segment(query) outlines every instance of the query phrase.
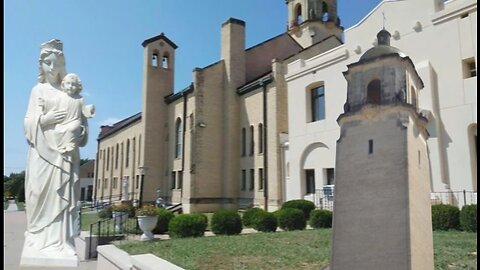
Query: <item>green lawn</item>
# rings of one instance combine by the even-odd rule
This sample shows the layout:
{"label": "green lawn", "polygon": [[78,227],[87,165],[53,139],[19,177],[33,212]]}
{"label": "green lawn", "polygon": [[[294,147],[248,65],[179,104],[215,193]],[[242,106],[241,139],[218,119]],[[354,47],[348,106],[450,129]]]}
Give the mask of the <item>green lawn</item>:
{"label": "green lawn", "polygon": [[[82,213],[81,218],[81,231],[90,231],[90,224],[94,224],[101,220],[96,212],[89,212],[87,213]],[[104,235],[108,230],[108,234],[113,234],[115,230],[113,219],[109,221],[104,223],[100,225],[100,229]],[[126,224],[125,228],[126,232],[131,233],[141,233],[138,231],[136,231],[136,218],[129,218]],[[99,229],[96,223],[93,227],[93,234],[97,234]]]}
{"label": "green lawn", "polygon": [[[189,270],[212,269],[320,269],[328,264],[330,257],[330,249],[331,229],[251,234],[249,235],[205,237],[146,242],[132,241],[122,243],[117,246],[132,255],[147,253],[151,253]],[[470,233],[451,231],[449,232],[434,232],[435,269],[476,269],[476,255],[471,255],[476,249],[476,233]]]}

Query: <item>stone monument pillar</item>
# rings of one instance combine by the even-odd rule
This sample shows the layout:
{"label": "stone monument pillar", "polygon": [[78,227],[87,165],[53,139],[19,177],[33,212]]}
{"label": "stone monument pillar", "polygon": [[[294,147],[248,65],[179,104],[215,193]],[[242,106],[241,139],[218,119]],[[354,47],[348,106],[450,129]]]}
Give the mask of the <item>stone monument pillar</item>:
{"label": "stone monument pillar", "polygon": [[337,142],[335,193],[331,270],[368,270],[377,269],[400,270],[434,270],[430,194],[430,182],[428,152],[426,141],[428,134],[426,130],[427,119],[420,114],[417,105],[418,92],[423,88],[423,83],[416,71],[411,59],[390,45],[390,34],[385,30],[381,30],[377,36],[379,42],[377,46],[365,52],[358,62],[349,65],[344,75],[348,83],[345,111],[337,120],[341,128],[340,137]]}

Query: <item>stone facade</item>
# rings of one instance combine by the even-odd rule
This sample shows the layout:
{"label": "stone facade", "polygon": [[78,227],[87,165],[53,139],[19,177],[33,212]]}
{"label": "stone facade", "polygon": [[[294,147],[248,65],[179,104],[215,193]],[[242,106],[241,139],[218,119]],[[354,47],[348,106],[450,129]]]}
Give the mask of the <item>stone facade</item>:
{"label": "stone facade", "polygon": [[[233,208],[257,206],[275,210],[285,201],[283,183],[284,165],[281,161],[280,134],[288,132],[287,90],[284,77],[286,64],[301,56],[308,57],[333,48],[341,43],[337,35],[340,28],[331,29],[317,21],[305,22],[305,26],[315,23],[322,29],[322,38],[301,46],[289,33],[282,34],[250,48],[245,48],[245,22],[231,18],[221,25],[221,60],[203,68],[194,68],[192,85],[174,93],[173,77],[176,45],[163,34],[144,41],[144,78],[142,114],[122,121],[104,129],[99,136],[99,157],[97,165],[97,199],[108,199],[119,196],[120,189],[103,186],[101,182],[128,176],[133,194],[132,198],[144,201],[155,201],[158,189],[162,197],[172,204],[181,203],[185,212],[210,212],[220,208]],[[135,138],[138,145],[138,163],[127,175],[121,170],[105,170],[105,148],[111,157],[116,156],[116,143],[125,145],[127,138]],[[248,153],[242,154],[242,144],[248,149]],[[248,187],[242,188],[243,182],[248,183]],[[259,150],[260,140],[264,146]]]}

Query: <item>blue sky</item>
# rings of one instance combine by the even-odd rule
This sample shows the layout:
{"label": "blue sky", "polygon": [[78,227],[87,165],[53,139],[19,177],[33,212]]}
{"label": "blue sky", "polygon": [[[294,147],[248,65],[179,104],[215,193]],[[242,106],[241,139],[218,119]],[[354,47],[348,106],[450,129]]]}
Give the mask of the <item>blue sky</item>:
{"label": "blue sky", "polygon": [[[284,0],[145,0],[141,1],[121,0],[44,0],[40,1],[22,0],[4,0],[4,175],[24,170],[26,165],[27,145],[23,131],[23,121],[31,89],[37,82],[39,48],[40,44],[53,38],[63,40],[67,71],[79,74],[84,87],[83,94],[86,104],[96,104],[96,115],[89,123],[90,127],[89,144],[80,150],[82,158],[94,158],[97,145],[96,141],[100,125],[113,123],[141,111],[141,95],[143,71],[143,48],[141,44],[144,40],[164,32],[178,47],[176,54],[175,91],[180,90],[188,85],[192,80],[192,70],[196,67],[203,67],[219,60],[220,52],[220,28],[222,23],[231,17],[246,21],[246,47],[250,47],[285,31],[287,22],[287,7]],[[338,0],[338,10],[342,26],[347,28],[357,23],[375,7],[382,0]]]}

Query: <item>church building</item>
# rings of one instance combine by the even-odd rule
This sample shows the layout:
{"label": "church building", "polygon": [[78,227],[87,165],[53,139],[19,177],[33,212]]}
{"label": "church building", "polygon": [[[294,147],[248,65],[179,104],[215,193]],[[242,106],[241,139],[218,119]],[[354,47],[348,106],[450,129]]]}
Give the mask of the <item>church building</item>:
{"label": "church building", "polygon": [[95,172],[94,199],[102,201],[118,200],[128,192],[128,199],[151,203],[159,196],[171,204],[181,204],[184,212],[211,212],[221,208],[261,207],[273,212],[287,200],[303,198],[316,201],[315,190],[334,185],[335,171],[335,142],[339,137],[339,127],[336,121],[346,102],[346,84],[342,74],[348,64],[358,61],[361,54],[377,43],[372,39],[384,23],[382,11],[387,19],[385,25],[392,34],[392,43],[410,56],[426,88],[414,95],[418,106],[429,120],[429,157],[431,164],[432,191],[465,189],[476,190],[476,1],[472,0],[407,0],[403,1],[385,0],[356,25],[344,31],[337,13],[337,0],[286,0],[277,3],[287,5],[288,30],[248,49],[245,45],[247,23],[231,17],[221,25],[221,51],[219,60],[203,68],[194,68],[191,83],[179,90],[174,87],[176,44],[163,33],[143,41],[144,54],[142,100],[142,111],[110,126],[102,126],[99,136]]}
{"label": "church building", "polygon": [[309,58],[341,45],[342,29],[334,0],[322,1],[288,0],[289,28],[287,32],[249,48],[245,48],[245,22],[231,17],[221,25],[221,55],[220,60],[206,67],[193,69],[193,82],[182,90],[174,92],[175,52],[177,45],[163,33],[144,41],[144,68],[142,112],[121,121],[111,126],[103,126],[98,138],[98,154],[96,170],[95,199],[100,200],[118,200],[127,189],[130,199],[154,202],[158,195],[171,204],[181,204],[184,212],[206,212],[224,208],[250,207],[255,206],[275,210],[285,201],[284,163],[280,144],[283,135],[288,133],[287,89],[284,77],[286,64],[296,60],[300,57]]}

